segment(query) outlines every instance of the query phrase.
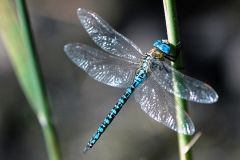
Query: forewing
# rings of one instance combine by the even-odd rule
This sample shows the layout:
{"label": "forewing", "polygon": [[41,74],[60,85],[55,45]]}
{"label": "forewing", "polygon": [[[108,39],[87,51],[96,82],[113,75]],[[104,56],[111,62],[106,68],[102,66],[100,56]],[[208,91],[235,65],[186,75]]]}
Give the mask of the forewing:
{"label": "forewing", "polygon": [[132,60],[135,62],[139,60],[141,57],[142,52],[141,51],[139,47],[131,41],[119,33],[117,32],[107,23],[98,15],[94,12],[90,10],[82,8],[79,8],[77,12],[80,21],[85,29],[91,37],[96,44],[109,53],[113,54],[117,56]]}
{"label": "forewing", "polygon": [[[185,75],[176,70],[166,63],[160,61],[159,65],[159,69],[154,70],[152,76],[155,81],[161,86],[169,92],[180,98],[184,99],[201,103],[213,103],[217,101],[218,100],[218,96],[214,89],[207,84],[205,83]],[[174,89],[174,85],[176,85],[175,87],[179,89]]]}
{"label": "forewing", "polygon": [[191,135],[193,134],[195,130],[194,125],[192,121],[186,112],[179,106],[174,102],[173,97],[170,96],[169,93],[162,89],[152,78],[153,77],[150,77],[138,87],[134,93],[136,101],[140,103],[142,109],[152,118],[157,121],[162,123],[171,129],[180,133],[186,134],[187,135]]}
{"label": "forewing", "polygon": [[129,87],[132,83],[135,72],[137,66],[136,66],[130,62],[126,61],[125,61],[119,57],[118,57],[108,54],[96,49],[89,46],[78,43],[70,43],[66,45],[65,44],[64,50],[69,58],[78,66],[81,68],[96,80],[103,83],[114,87],[125,88]]}

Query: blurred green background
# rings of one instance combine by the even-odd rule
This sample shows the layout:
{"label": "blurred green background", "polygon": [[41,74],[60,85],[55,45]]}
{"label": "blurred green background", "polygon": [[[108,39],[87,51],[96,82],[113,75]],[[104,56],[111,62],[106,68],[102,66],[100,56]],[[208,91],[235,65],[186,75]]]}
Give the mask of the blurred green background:
{"label": "blurred green background", "polygon": [[[97,160],[133,160],[178,159],[178,153],[177,134],[163,125],[156,122],[143,112],[132,96],[101,138],[87,155],[83,155],[82,151],[95,131],[125,90],[107,86],[95,81],[68,59],[63,50],[63,46],[70,42],[81,42],[97,48],[81,25],[76,14],[78,8],[88,8],[93,10],[109,23],[113,28],[133,41],[145,52],[152,48],[153,41],[166,37],[166,31],[162,1],[146,0],[133,1],[123,0],[57,0],[50,0],[34,1],[26,0],[29,12],[38,55],[45,84],[51,100],[52,106],[53,121],[56,127],[63,159],[70,160]],[[208,159],[220,160],[240,158],[240,106],[240,84],[240,65],[239,61],[240,57],[240,14],[239,10],[240,1],[209,1],[205,0],[199,1],[176,1],[183,55],[184,69],[185,74],[210,84],[216,90],[220,97],[217,103],[209,105],[189,103],[190,116],[194,122],[197,132],[202,131],[202,135],[193,148],[193,158],[197,160]],[[25,98],[14,73],[2,41],[0,41],[0,158],[6,160],[40,160],[47,159],[47,154],[40,126],[33,112]]]}

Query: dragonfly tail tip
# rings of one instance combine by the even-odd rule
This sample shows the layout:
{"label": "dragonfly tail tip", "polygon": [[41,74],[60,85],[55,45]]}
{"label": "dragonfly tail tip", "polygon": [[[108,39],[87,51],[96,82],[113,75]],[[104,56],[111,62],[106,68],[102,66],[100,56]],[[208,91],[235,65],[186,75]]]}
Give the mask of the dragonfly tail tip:
{"label": "dragonfly tail tip", "polygon": [[91,148],[87,145],[84,150],[83,153],[84,154],[86,155],[88,151],[88,150]]}

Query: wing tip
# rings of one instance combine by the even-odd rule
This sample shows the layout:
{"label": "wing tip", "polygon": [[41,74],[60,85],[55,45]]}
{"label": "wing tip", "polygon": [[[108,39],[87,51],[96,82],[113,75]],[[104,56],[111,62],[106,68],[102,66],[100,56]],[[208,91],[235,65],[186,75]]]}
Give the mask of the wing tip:
{"label": "wing tip", "polygon": [[65,52],[66,54],[69,48],[69,45],[71,45],[71,43],[69,43],[63,46],[65,47],[63,48]]}
{"label": "wing tip", "polygon": [[93,12],[92,10],[85,8],[78,8],[77,10],[77,14],[80,15],[84,14],[82,13]]}
{"label": "wing tip", "polygon": [[86,12],[87,9],[83,8],[78,8],[77,11],[78,15],[79,14],[84,11]]}
{"label": "wing tip", "polygon": [[186,123],[185,123],[184,127],[178,127],[176,131],[179,133],[186,135],[190,135],[189,136],[194,134],[195,132],[195,128],[193,123],[191,120],[189,121]]}
{"label": "wing tip", "polygon": [[217,102],[219,97],[216,91],[209,85],[205,83],[204,82],[204,86],[211,92],[207,95],[210,95],[206,97],[209,97],[207,98],[206,99],[207,102],[205,103],[213,103]]}
{"label": "wing tip", "polygon": [[205,104],[209,104],[216,103],[218,101],[219,97],[217,93],[213,90],[212,91],[212,92],[208,94],[206,94],[203,98],[196,100],[192,100],[192,101]]}
{"label": "wing tip", "polygon": [[184,134],[187,135],[193,135],[195,133],[195,129],[194,125],[191,126],[184,129]]}
{"label": "wing tip", "polygon": [[64,46],[64,50],[66,53],[70,50],[74,43],[69,43]]}
{"label": "wing tip", "polygon": [[64,46],[64,50],[67,55],[69,55],[70,51],[80,48],[85,45],[80,43],[75,42],[73,43],[69,43]]}
{"label": "wing tip", "polygon": [[177,130],[177,132],[182,134],[191,136],[192,135],[195,133],[195,128],[193,124],[192,126],[183,128],[182,130],[180,129]]}

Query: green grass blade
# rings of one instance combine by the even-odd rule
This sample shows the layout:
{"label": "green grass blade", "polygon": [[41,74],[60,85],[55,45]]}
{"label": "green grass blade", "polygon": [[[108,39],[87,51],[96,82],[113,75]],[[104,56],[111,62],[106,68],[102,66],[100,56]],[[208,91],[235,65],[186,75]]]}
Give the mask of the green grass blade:
{"label": "green grass blade", "polygon": [[[177,45],[180,41],[179,31],[178,26],[177,14],[175,2],[174,0],[163,0],[163,2],[165,13],[166,24],[167,28],[168,40],[170,42],[172,49],[172,55],[176,55],[176,50],[179,49],[180,45],[179,46]],[[186,135],[178,133],[179,154],[181,160],[190,160],[192,159],[191,150],[185,153],[182,153],[183,148],[189,143],[190,137]],[[172,62],[172,66],[176,69],[183,68],[182,58],[180,53],[176,62]],[[187,105],[186,100],[185,100],[175,97],[175,100],[177,104],[178,104],[185,109],[186,112],[187,110]],[[177,86],[175,84],[175,89],[178,90]],[[173,77],[174,79],[174,74]]]}
{"label": "green grass blade", "polygon": [[61,158],[57,141],[56,135],[51,121],[50,114],[50,110],[49,105],[40,74],[39,67],[36,57],[36,53],[34,48],[33,41],[31,33],[30,26],[24,1],[22,0],[16,0],[17,8],[18,9],[19,21],[16,15],[13,4],[10,3],[13,1],[5,0],[0,0],[0,29],[1,37],[9,54],[10,59],[17,78],[24,93],[27,99],[35,113],[39,121],[42,128],[49,157],[50,160],[60,160]]}

